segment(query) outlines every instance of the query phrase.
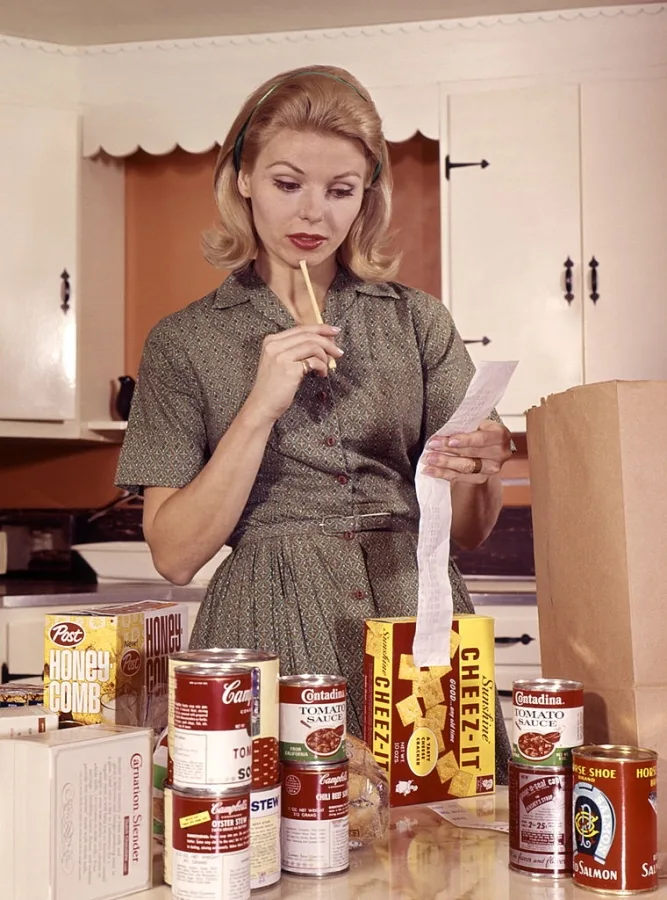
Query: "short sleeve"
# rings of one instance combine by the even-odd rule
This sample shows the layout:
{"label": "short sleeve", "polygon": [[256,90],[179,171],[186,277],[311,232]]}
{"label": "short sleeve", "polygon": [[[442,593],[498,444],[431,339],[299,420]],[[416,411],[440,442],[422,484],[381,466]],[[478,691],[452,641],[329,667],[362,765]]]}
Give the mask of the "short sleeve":
{"label": "short sleeve", "polygon": [[121,452],[116,477],[116,485],[136,493],[148,486],[184,487],[202,470],[208,458],[208,446],[204,416],[204,405],[198,381],[186,352],[173,334],[166,318],[151,331],[144,347],[132,403],[128,425]]}
{"label": "short sleeve", "polygon": [[[444,304],[427,295],[422,295],[416,302],[422,307],[414,318],[417,323],[424,374],[424,398],[423,435],[425,441],[449,420],[460,404],[475,373],[475,367],[450,314]],[[488,417],[502,424],[500,417],[494,409]]]}

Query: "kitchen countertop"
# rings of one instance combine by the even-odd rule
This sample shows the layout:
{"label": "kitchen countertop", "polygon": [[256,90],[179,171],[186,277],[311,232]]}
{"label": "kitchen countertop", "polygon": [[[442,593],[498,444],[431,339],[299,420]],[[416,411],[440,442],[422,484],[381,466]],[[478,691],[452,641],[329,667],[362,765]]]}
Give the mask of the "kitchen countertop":
{"label": "kitchen countertop", "polygon": [[[255,900],[383,900],[538,900],[586,900],[594,895],[574,886],[571,879],[536,880],[508,869],[508,838],[506,834],[491,831],[456,827],[443,819],[426,805],[392,809],[389,841],[350,852],[350,869],[347,873],[318,879],[284,874],[278,884],[253,893]],[[507,788],[499,788],[495,796],[460,801],[467,810],[489,822],[507,821]],[[172,893],[167,886],[162,885],[133,896],[138,900],[168,900]],[[667,881],[661,881],[658,891],[650,895],[658,900],[667,900]]]}
{"label": "kitchen countertop", "polygon": [[124,603],[147,599],[184,602],[199,602],[203,600],[206,588],[201,585],[180,587],[164,582],[120,582],[99,584],[73,581],[13,579],[0,579],[0,608],[18,608],[75,603],[79,605]]}

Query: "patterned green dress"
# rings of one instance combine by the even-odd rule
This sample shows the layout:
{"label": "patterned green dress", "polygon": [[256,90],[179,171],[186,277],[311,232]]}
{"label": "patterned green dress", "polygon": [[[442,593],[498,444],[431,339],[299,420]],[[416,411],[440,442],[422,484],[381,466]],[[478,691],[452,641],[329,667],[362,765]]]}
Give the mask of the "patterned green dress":
{"label": "patterned green dress", "polygon": [[[345,354],[327,380],[311,374],[304,379],[291,406],[274,427],[248,503],[228,543],[235,549],[212,578],[193,633],[192,646],[255,647],[279,653],[282,673],[341,673],[349,679],[349,730],[360,735],[363,709],[362,624],[366,617],[415,615],[417,603],[416,553],[419,511],[414,488],[415,467],[426,438],[436,431],[459,405],[475,369],[444,305],[427,294],[394,283],[368,284],[340,269],[326,299],[325,321],[342,327],[338,341]],[[251,266],[228,277],[216,291],[158,323],[146,342],[117,476],[118,485],[138,491],[147,486],[184,487],[198,474],[252,389],[263,337],[296,324]],[[499,781],[505,783],[509,746],[500,709],[497,705],[497,768]],[[474,611],[460,573],[452,563],[449,572],[456,611]]]}

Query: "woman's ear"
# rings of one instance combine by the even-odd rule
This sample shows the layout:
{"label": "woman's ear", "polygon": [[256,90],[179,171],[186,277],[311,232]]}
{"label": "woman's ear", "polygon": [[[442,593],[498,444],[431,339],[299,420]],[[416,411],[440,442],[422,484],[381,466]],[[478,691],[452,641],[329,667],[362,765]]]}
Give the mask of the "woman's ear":
{"label": "woman's ear", "polygon": [[250,186],[250,182],[248,174],[243,169],[238,173],[237,180],[237,184],[239,192],[244,199],[250,199],[251,195]]}

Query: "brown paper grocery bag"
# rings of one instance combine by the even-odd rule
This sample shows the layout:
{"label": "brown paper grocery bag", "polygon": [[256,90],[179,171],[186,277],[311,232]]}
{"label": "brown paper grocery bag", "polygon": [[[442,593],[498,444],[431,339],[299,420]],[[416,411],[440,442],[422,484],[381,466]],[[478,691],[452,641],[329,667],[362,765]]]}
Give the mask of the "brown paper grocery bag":
{"label": "brown paper grocery bag", "polygon": [[[547,677],[567,677],[585,682],[585,738],[592,743],[625,743],[658,749],[661,759],[660,774],[667,780],[667,479],[667,382],[608,382],[577,387],[547,399],[527,413],[527,435],[530,466],[536,576],[543,675]],[[667,807],[662,805],[661,850],[667,853]]]}

